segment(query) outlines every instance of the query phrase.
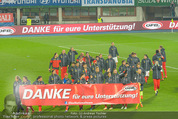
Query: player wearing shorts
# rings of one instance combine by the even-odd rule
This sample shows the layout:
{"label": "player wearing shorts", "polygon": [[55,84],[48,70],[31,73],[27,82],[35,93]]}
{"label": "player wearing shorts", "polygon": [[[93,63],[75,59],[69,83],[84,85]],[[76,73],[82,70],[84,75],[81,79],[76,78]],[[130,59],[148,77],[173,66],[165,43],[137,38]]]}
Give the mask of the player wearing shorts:
{"label": "player wearing shorts", "polygon": [[141,62],[141,67],[144,69],[145,73],[145,82],[147,83],[150,72],[150,70],[152,67],[152,63],[150,59],[149,60],[148,55],[145,54],[144,56],[144,60],[143,58]]}
{"label": "player wearing shorts", "polygon": [[109,49],[109,53],[112,57],[114,60],[116,64],[117,67],[118,59],[116,58],[119,58],[119,54],[116,47],[114,46],[114,42],[112,42],[110,48]]}
{"label": "player wearing shorts", "polygon": [[64,75],[67,71],[67,67],[69,66],[69,60],[67,59],[69,59],[67,54],[66,53],[64,49],[60,55],[59,56],[60,61],[61,60],[60,64],[61,72],[61,79],[65,78],[64,77]]}

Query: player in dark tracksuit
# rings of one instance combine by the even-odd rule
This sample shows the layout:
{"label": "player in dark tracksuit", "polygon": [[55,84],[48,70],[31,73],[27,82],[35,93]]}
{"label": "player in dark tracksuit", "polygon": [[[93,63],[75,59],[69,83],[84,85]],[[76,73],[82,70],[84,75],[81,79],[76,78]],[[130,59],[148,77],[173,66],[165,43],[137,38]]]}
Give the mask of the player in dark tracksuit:
{"label": "player in dark tracksuit", "polygon": [[[42,76],[38,76],[35,82],[33,82],[33,85],[44,85],[45,84],[42,78]],[[40,104],[39,106],[39,112],[43,111],[42,110],[42,106]]]}
{"label": "player in dark tracksuit", "polygon": [[[98,65],[96,60],[94,60],[92,65],[91,66],[91,72],[94,73],[97,66],[98,67],[101,69],[102,68]],[[101,73],[101,70],[100,71]]]}
{"label": "player in dark tracksuit", "polygon": [[158,90],[160,87],[161,71],[162,69],[158,61],[154,61],[155,63],[152,68],[153,72],[153,77],[154,87],[155,95],[159,94],[158,93]]}
{"label": "player in dark tracksuit", "polygon": [[104,73],[104,79],[107,79],[109,71],[111,74],[110,69],[110,67],[107,71],[107,72]]}
{"label": "player in dark tracksuit", "polygon": [[84,59],[84,53],[83,52],[78,56],[76,61],[80,61],[79,60],[81,57],[83,61]]}
{"label": "player in dark tracksuit", "polygon": [[51,71],[51,67],[52,65],[52,70],[56,70],[57,76],[59,72],[59,65],[61,61],[59,58],[57,53],[56,52],[50,62],[49,67],[49,71]]}
{"label": "player in dark tracksuit", "polygon": [[158,50],[156,50],[156,53],[152,58],[153,63],[154,65],[155,61],[159,61],[158,62],[161,67],[161,75],[162,79],[160,80],[164,80],[164,78],[162,68],[162,61],[164,58],[160,53],[160,51]]}
{"label": "player in dark tracksuit", "polygon": [[149,75],[150,70],[152,67],[152,62],[151,61],[145,53],[144,58],[145,59],[142,59],[141,63],[141,67],[144,69],[145,73],[145,81],[147,84],[147,82]]}
{"label": "player in dark tracksuit", "polygon": [[135,77],[131,79],[132,83],[137,83],[136,75],[139,68],[140,69],[141,69],[142,72],[141,72],[145,77],[145,71],[141,66],[139,62],[136,67],[133,68],[134,75],[132,76]]}
{"label": "player in dark tracksuit", "polygon": [[98,65],[100,69],[100,73],[101,71],[102,73],[103,65],[99,57],[100,56],[96,56],[97,65]]}
{"label": "player in dark tracksuit", "polygon": [[[91,74],[88,82],[88,84],[95,84],[96,82],[96,78],[94,78]],[[90,111],[91,110],[95,109],[95,105],[91,105]]]}
{"label": "player in dark tracksuit", "polygon": [[89,67],[91,67],[91,63],[93,62],[94,58],[91,57],[88,52],[86,52],[86,56],[84,58],[84,62],[88,64],[86,65]]}
{"label": "player in dark tracksuit", "polygon": [[65,78],[64,77],[64,75],[67,71],[67,66],[68,68],[69,64],[68,58],[69,59],[67,54],[66,54],[64,49],[60,55],[59,56],[60,61],[61,60],[60,64],[61,72],[61,79]]}
{"label": "player in dark tracksuit", "polygon": [[86,82],[88,82],[89,78],[92,73],[89,67],[88,68],[86,63],[83,64],[83,69],[82,73],[86,74],[85,75]]}
{"label": "player in dark tracksuit", "polygon": [[126,66],[126,61],[124,60],[123,59],[122,64],[119,68],[119,71],[120,73],[123,72],[126,68],[125,64]]}
{"label": "player in dark tracksuit", "polygon": [[127,77],[129,77],[129,80],[132,81],[132,79],[133,79],[131,75],[132,73],[131,67],[127,62],[126,64],[126,69]]}
{"label": "player in dark tracksuit", "polygon": [[49,82],[48,80],[49,84],[62,84],[62,80],[60,78],[56,73],[54,69],[52,72],[52,74],[53,75],[49,76]]}
{"label": "player in dark tracksuit", "polygon": [[[109,72],[107,72],[107,76],[105,80],[105,83],[108,84],[114,83],[112,77],[111,73]],[[113,105],[111,105],[111,108],[110,106],[109,110],[113,109]],[[104,110],[107,110],[107,106],[106,104]]]}
{"label": "player in dark tracksuit", "polygon": [[103,71],[104,67],[105,60],[104,59],[102,56],[102,54],[100,54],[99,57],[99,59],[101,63],[102,66],[101,69],[102,67],[101,71]]}
{"label": "player in dark tracksuit", "polygon": [[141,93],[140,91],[141,99],[143,99],[143,87],[145,82],[144,77],[144,73],[141,72],[143,72],[142,69],[137,69],[135,77],[136,77],[136,83],[140,83],[141,89],[140,87],[141,91],[140,89]]}
{"label": "player in dark tracksuit", "polygon": [[21,112],[20,111],[20,110],[24,111],[24,109],[21,104],[20,94],[19,93],[19,88],[21,84],[22,86],[22,81],[19,76],[16,76],[15,79],[13,86],[13,94],[15,95],[17,107],[17,113]]}
{"label": "player in dark tracksuit", "polygon": [[134,77],[135,69],[137,65],[140,61],[140,60],[136,55],[136,53],[132,53],[130,58],[130,55],[127,59],[127,61],[131,67],[131,81],[135,79],[133,79]]}
{"label": "player in dark tracksuit", "polygon": [[104,77],[102,73],[101,71],[100,73],[99,67],[96,67],[95,72],[91,75],[93,75],[93,79],[94,77],[96,81],[95,83],[98,84],[103,84],[104,82]]}
{"label": "player in dark tracksuit", "polygon": [[76,81],[75,80],[74,78],[75,68],[76,67],[75,64],[76,66],[75,62],[72,62],[71,66],[69,66],[68,71],[68,72],[71,76],[72,82]]}
{"label": "player in dark tracksuit", "polygon": [[95,84],[96,83],[96,79],[92,76],[94,75],[90,75],[90,77],[88,83],[89,84]]}
{"label": "player in dark tracksuit", "polygon": [[[65,73],[64,75],[63,84],[74,84],[72,82],[68,77],[68,73]],[[65,112],[68,112],[69,108],[68,104],[67,106],[66,104],[66,108]]]}
{"label": "player in dark tracksuit", "polygon": [[142,98],[143,100],[143,87],[145,82],[144,75],[142,72],[143,72],[142,69],[138,69],[136,75],[136,79],[137,81],[135,82],[139,83],[140,87],[140,95],[141,99],[140,98],[140,103],[138,103],[136,107],[137,110],[139,105],[140,104],[142,108],[143,106],[141,101]]}
{"label": "player in dark tracksuit", "polygon": [[[25,76],[23,76],[23,80],[22,85],[31,85],[30,79],[29,81],[28,78]],[[34,110],[32,106],[28,106],[27,108],[26,106],[26,113],[28,113],[28,109],[29,107],[32,111],[33,114]]]}
{"label": "player in dark tracksuit", "polygon": [[73,61],[74,63],[75,61],[75,55],[78,55],[77,51],[75,51],[73,47],[69,50],[68,54],[69,62],[69,67]]}
{"label": "player in dark tracksuit", "polygon": [[[122,80],[122,84],[125,85],[131,83],[131,78],[132,77],[128,76],[128,73],[130,72],[126,71],[123,78],[120,80]],[[127,104],[122,104],[121,110],[122,109],[127,109]],[[127,70],[127,69],[126,68],[126,70]]]}
{"label": "player in dark tracksuit", "polygon": [[140,60],[136,55],[136,53],[132,53],[130,58],[130,55],[127,59],[127,61],[131,67],[136,67],[136,66],[140,61]]}
{"label": "player in dark tracksuit", "polygon": [[87,83],[85,77],[85,73],[81,73],[81,77],[79,77],[76,81],[75,79],[74,84],[86,84]]}
{"label": "player in dark tracksuit", "polygon": [[112,76],[113,82],[114,83],[122,83],[122,82],[121,78],[124,76],[125,70],[119,74],[117,71],[117,69],[114,69]]}
{"label": "player in dark tracksuit", "polygon": [[166,55],[165,50],[162,45],[161,47],[160,45],[160,51],[161,55],[165,58],[163,59],[162,57],[162,67],[164,71],[165,76],[163,77],[166,78],[167,78],[167,74],[166,65]]}
{"label": "player in dark tracksuit", "polygon": [[80,77],[82,73],[82,70],[79,66],[79,62],[76,62],[76,66],[74,70],[74,76],[73,74],[74,79],[74,83],[76,79],[77,81]]}
{"label": "player in dark tracksuit", "polygon": [[114,60],[117,66],[118,61],[117,56],[119,59],[119,54],[116,47],[114,46],[114,42],[112,42],[110,47],[109,50],[109,54],[111,54],[111,55]]}
{"label": "player in dark tracksuit", "polygon": [[113,60],[111,55],[109,53],[108,57],[109,58],[105,60],[105,66],[104,64],[105,68],[104,66],[105,73],[110,67],[111,74],[116,67],[116,64],[114,60]]}
{"label": "player in dark tracksuit", "polygon": [[[83,58],[80,58],[78,62],[79,62],[79,65],[80,69],[83,69],[83,65],[85,62],[84,63]],[[88,64],[87,65],[88,67]]]}
{"label": "player in dark tracksuit", "polygon": [[[109,71],[108,76],[109,77],[107,77],[105,82],[106,84],[109,83],[122,83],[122,80],[121,79],[124,75],[124,73],[118,74],[117,69],[114,69],[112,76],[110,78],[111,73]],[[112,106],[108,109],[111,110],[113,109],[113,105],[110,105]],[[107,105],[106,104],[104,110],[106,110],[107,109]],[[124,71],[123,70],[123,72],[124,72]]]}
{"label": "player in dark tracksuit", "polygon": [[[87,83],[85,77],[85,73],[83,73],[82,72],[81,77],[74,81],[74,84],[86,84]],[[79,110],[83,110],[83,105],[79,105]]]}

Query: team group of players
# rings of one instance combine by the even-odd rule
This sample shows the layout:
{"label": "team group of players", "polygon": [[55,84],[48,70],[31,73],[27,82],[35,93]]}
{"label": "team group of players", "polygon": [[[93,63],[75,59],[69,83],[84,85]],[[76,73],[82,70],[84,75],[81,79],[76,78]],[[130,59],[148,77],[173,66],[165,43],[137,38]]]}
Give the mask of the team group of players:
{"label": "team group of players", "polygon": [[[64,49],[59,56],[56,52],[50,62],[49,71],[53,73],[49,78],[49,84],[87,84],[120,83],[126,84],[133,83],[140,83],[140,95],[143,100],[143,88],[145,82],[146,84],[150,73],[150,70],[153,71],[153,78],[155,95],[157,96],[160,85],[160,80],[164,80],[164,78],[167,78],[166,63],[166,58],[165,49],[161,45],[157,51],[156,49],[156,53],[152,58],[152,62],[146,54],[145,55],[141,62],[136,53],[132,52],[127,59],[122,61],[122,65],[119,66],[119,70],[116,69],[118,61],[119,55],[118,51],[113,41],[109,50],[109,54],[106,60],[102,57],[102,54],[98,54],[100,55],[92,58],[87,51],[86,54],[82,53],[76,59],[75,56],[79,54],[72,47],[67,54]],[[18,93],[19,85],[30,85],[30,82],[25,75],[22,82],[20,79],[20,77],[16,76],[14,84],[14,92],[16,99],[17,107],[18,105],[17,112],[24,110],[20,104],[20,98]],[[42,81],[42,76],[38,76],[37,80],[32,84],[36,85],[40,85],[44,84],[43,79]],[[121,109],[127,109],[127,104],[122,104]],[[83,105],[79,105],[79,109],[81,110],[83,109]],[[59,68],[61,71],[61,79],[59,76]],[[66,111],[69,111],[69,106],[66,106]],[[26,111],[28,112],[28,108],[30,108],[34,111],[32,107],[27,107]],[[96,107],[92,104],[91,110]],[[39,112],[43,109],[39,106]],[[104,110],[108,109],[106,104]],[[113,105],[111,105],[110,110],[113,109]],[[72,77],[69,80],[69,74]],[[138,109],[138,103],[135,109]],[[141,107],[143,106],[140,101]],[[162,73],[164,69],[164,74]]]}

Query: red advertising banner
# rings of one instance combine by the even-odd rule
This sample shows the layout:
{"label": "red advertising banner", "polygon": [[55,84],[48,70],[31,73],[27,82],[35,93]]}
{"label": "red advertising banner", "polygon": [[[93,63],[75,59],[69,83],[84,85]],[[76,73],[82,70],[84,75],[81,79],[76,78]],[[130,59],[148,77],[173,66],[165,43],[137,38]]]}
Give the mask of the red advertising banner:
{"label": "red advertising banner", "polygon": [[135,104],[140,102],[139,84],[137,83],[126,84],[128,85],[118,84],[64,84],[44,85],[34,85],[20,86],[20,97],[23,105],[29,106],[38,105],[92,105],[113,104]]}
{"label": "red advertising banner", "polygon": [[0,23],[10,22],[14,22],[13,13],[0,13]]}
{"label": "red advertising banner", "polygon": [[23,26],[4,27],[0,27],[0,35],[26,35],[45,34],[53,34],[70,33],[82,33],[97,32],[101,32],[120,31],[131,31],[150,30],[163,30],[174,29],[178,29],[178,21],[174,21],[173,23],[170,21],[149,21],[147,22],[128,22],[110,23],[97,23],[79,24],[69,24],[51,25],[41,25]]}

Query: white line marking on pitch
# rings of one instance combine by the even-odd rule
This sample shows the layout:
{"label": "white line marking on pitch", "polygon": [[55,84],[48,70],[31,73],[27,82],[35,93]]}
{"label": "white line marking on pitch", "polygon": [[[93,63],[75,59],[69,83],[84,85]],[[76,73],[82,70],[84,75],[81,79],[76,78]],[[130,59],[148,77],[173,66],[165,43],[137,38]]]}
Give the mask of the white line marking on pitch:
{"label": "white line marking on pitch", "polygon": [[[86,52],[97,54],[99,55],[100,53],[96,52],[89,51],[85,50],[77,49],[75,47],[75,50]],[[173,69],[178,70],[178,68],[169,66],[165,66],[168,68],[169,68]],[[70,47],[62,46],[57,46],[63,48],[70,49]],[[101,53],[102,55],[108,56],[107,55],[109,54],[105,54]],[[119,58],[126,59],[128,58],[122,57]]]}
{"label": "white line marking on pitch", "polygon": [[94,46],[103,45],[110,46],[107,44],[90,44],[86,45],[72,45],[72,47],[75,46]]}

